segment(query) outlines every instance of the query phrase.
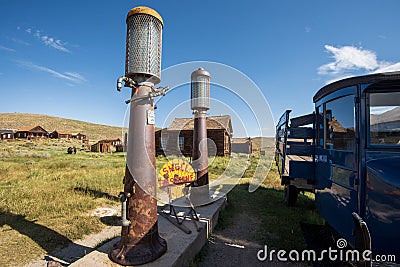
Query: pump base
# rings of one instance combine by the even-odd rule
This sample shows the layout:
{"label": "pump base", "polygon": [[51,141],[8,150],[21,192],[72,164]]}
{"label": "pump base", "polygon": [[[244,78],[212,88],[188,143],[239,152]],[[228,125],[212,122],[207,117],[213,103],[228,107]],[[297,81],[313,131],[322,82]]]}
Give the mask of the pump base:
{"label": "pump base", "polygon": [[166,252],[167,248],[167,244],[166,240],[160,237],[157,230],[155,231],[151,231],[141,239],[138,243],[134,245],[128,244],[121,244],[121,241],[115,244],[109,254],[109,258],[113,261],[121,265],[128,266],[134,266],[143,264],[151,262],[159,258]]}

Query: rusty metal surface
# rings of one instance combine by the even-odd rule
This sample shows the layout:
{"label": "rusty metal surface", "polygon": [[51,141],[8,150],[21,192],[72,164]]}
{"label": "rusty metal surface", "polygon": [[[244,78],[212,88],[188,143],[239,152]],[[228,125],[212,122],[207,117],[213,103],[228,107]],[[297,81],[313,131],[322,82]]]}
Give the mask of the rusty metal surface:
{"label": "rusty metal surface", "polygon": [[[160,237],[158,233],[157,219],[157,200],[155,199],[156,189],[156,171],[155,148],[154,125],[147,123],[147,111],[153,109],[153,101],[149,99],[131,102],[131,109],[129,131],[129,137],[126,168],[124,180],[124,191],[126,195],[131,194],[127,201],[127,214],[128,220],[132,223],[128,226],[122,226],[121,238],[110,253],[110,258],[117,263],[124,265],[137,265],[152,261],[158,258],[166,251],[167,247],[165,240]],[[149,86],[140,86],[131,94],[137,96],[142,96],[148,94],[151,90]]]}
{"label": "rusty metal surface", "polygon": [[196,176],[197,186],[201,186],[208,185],[209,181],[208,176],[208,156],[207,137],[206,114],[202,112],[203,113],[196,114],[194,120],[193,145],[192,160],[193,158],[193,167],[196,172]]}

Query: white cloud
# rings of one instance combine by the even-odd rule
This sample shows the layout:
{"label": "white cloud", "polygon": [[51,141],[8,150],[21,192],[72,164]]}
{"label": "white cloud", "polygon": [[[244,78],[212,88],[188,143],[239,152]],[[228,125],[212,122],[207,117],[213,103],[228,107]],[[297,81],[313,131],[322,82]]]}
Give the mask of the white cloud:
{"label": "white cloud", "polygon": [[340,73],[344,71],[351,70],[364,69],[370,71],[375,69],[379,66],[376,55],[373,51],[365,50],[364,49],[351,46],[346,46],[337,48],[333,46],[325,45],[325,49],[330,53],[332,53],[333,60],[335,61],[321,66],[317,69],[319,74],[336,74]]}
{"label": "white cloud", "polygon": [[16,50],[11,48],[10,48],[0,45],[0,50],[3,50],[11,52],[16,52]]}
{"label": "white cloud", "polygon": [[395,71],[400,71],[400,62],[395,63],[383,61],[379,61],[375,52],[370,50],[364,49],[360,47],[349,46],[337,47],[325,45],[325,48],[327,52],[332,54],[333,62],[328,63],[323,65],[318,68],[318,75],[327,75],[331,77],[328,83],[347,77],[355,76],[351,72],[360,72],[364,74]]}
{"label": "white cloud", "polygon": [[374,71],[374,73],[385,72],[387,72],[400,71],[400,62],[396,62],[398,63],[385,63],[381,64],[379,68]]}
{"label": "white cloud", "polygon": [[30,28],[29,28],[24,31],[32,35],[39,39],[42,43],[53,48],[63,52],[71,53],[71,51],[65,47],[67,43],[64,42],[59,39],[57,39],[48,35],[43,34],[42,31],[38,30],[35,31],[35,32]]}
{"label": "white cloud", "polygon": [[52,76],[70,81],[71,82],[77,83],[81,83],[85,81],[87,81],[83,76],[77,73],[71,72],[67,72],[61,73],[52,69],[32,63],[33,62],[20,61],[16,61],[17,65],[24,68],[35,71],[39,71],[51,74]]}
{"label": "white cloud", "polygon": [[79,80],[83,81],[87,81],[83,76],[77,73],[73,72],[65,72],[65,74],[71,77],[73,77]]}

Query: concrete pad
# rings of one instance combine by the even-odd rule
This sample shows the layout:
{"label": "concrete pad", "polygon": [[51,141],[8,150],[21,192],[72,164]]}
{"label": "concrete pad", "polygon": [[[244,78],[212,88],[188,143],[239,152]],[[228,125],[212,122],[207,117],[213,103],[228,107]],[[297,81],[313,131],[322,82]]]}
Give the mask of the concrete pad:
{"label": "concrete pad", "polygon": [[93,251],[96,246],[100,243],[111,238],[113,238],[119,235],[121,231],[121,226],[107,226],[105,229],[98,233],[87,237],[84,239],[76,241],[65,248],[49,254],[44,257],[43,259],[37,260],[24,266],[27,267],[40,267],[47,266],[48,261],[54,261],[62,263],[63,265],[67,265],[72,262],[83,257]]}
{"label": "concrete pad", "polygon": [[[166,239],[167,243],[167,252],[158,259],[150,263],[142,265],[140,266],[149,267],[182,266],[187,266],[206,243],[208,238],[218,221],[219,213],[225,206],[226,202],[226,197],[219,199],[213,203],[205,206],[196,207],[196,211],[200,219],[197,223],[199,227],[199,231],[197,231],[196,222],[192,220],[188,220],[183,222],[184,225],[191,230],[191,234],[187,234],[173,224],[162,216],[158,216],[158,223],[159,233],[162,238]],[[113,244],[119,240],[119,236],[84,257],[69,265],[74,267],[81,266],[115,267],[120,265],[113,262],[108,258],[108,254],[111,249]],[[177,212],[189,209],[182,207],[177,207]]]}

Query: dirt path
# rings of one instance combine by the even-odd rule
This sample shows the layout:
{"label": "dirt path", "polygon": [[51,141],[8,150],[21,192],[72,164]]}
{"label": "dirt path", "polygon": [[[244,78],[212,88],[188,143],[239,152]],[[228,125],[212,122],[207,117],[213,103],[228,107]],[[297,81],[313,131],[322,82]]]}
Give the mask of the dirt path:
{"label": "dirt path", "polygon": [[203,249],[199,260],[196,265],[200,267],[219,266],[233,266],[237,267],[241,266],[245,267],[262,266],[304,266],[300,264],[277,262],[270,262],[266,261],[262,262],[257,259],[257,252],[265,246],[252,240],[255,235],[260,222],[256,217],[250,216],[244,212],[236,215],[233,219],[231,224],[226,228],[222,230],[216,230],[212,235],[207,245]]}

